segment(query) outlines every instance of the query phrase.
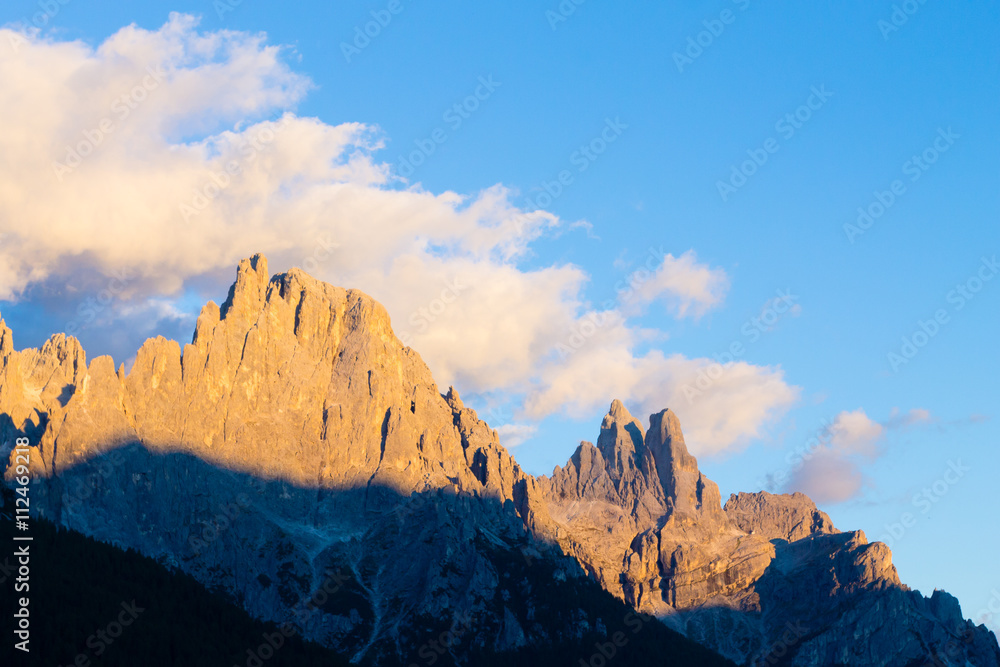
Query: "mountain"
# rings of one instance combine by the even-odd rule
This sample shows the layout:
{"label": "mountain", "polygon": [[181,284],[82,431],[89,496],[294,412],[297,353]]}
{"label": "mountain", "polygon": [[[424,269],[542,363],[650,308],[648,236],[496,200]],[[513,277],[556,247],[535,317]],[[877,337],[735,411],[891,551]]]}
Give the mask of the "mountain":
{"label": "mountain", "polygon": [[[297,269],[271,277],[261,255],[242,261],[225,304],[204,306],[190,345],[152,338],[142,346],[129,373],[104,356],[89,362],[77,340],[56,334],[39,350],[14,351],[11,332],[0,319],[0,437],[8,449],[21,434],[31,440],[32,502],[40,514],[82,533],[139,551],[229,594],[254,617],[276,623],[295,622],[303,636],[365,662],[417,655],[428,662],[565,645],[584,646],[596,636],[589,657],[656,644],[673,664],[709,664],[718,660],[671,629],[740,663],[905,665],[931,658],[950,664],[1000,665],[1000,650],[992,633],[963,619],[956,600],[940,591],[928,599],[900,584],[886,545],[867,542],[862,532],[841,533],[804,495],[739,494],[723,506],[717,486],[702,474],[685,444],[678,417],[669,410],[651,416],[646,429],[616,400],[604,420],[596,446],[583,442],[566,465],[548,477],[527,475],[500,444],[497,434],[450,390],[442,395],[419,355],[395,338],[386,309],[365,294],[319,282]],[[316,613],[297,619],[293,610],[332,582],[333,590]],[[620,631],[625,645],[607,644]],[[450,637],[447,649],[433,638]]]}
{"label": "mountain", "polygon": [[[248,647],[256,651],[261,644],[280,647],[284,666],[306,667],[321,664],[327,667],[348,666],[348,660],[328,649],[306,642],[274,625],[257,622],[221,594],[210,592],[188,575],[167,569],[151,558],[105,544],[58,526],[37,517],[32,523],[30,594],[32,621],[28,654],[18,650],[10,640],[0,644],[0,664],[51,667],[58,665],[101,665],[105,667],[174,667],[216,667],[246,660]],[[3,487],[3,511],[0,515],[0,540],[9,545],[17,532],[12,518],[15,496]],[[7,590],[16,581],[15,560],[6,555],[0,565],[0,586]],[[14,618],[17,596],[12,592],[2,597],[0,608],[5,619]]]}
{"label": "mountain", "polygon": [[[415,657],[438,664],[456,653],[486,665],[486,656],[558,648],[560,659],[593,657],[620,631],[627,643],[610,647],[617,654],[670,656],[675,664],[729,664],[656,621],[648,622],[586,577],[575,562],[528,534],[514,506],[534,479],[524,474],[500,445],[497,436],[452,392],[442,397],[418,355],[394,338],[385,309],[366,295],[325,285],[296,270],[270,279],[262,256],[242,262],[226,303],[203,308],[192,343],[184,348],[161,338],[145,343],[128,375],[105,357],[88,362],[77,340],[56,335],[40,350],[13,351],[11,331],[0,323],[0,435],[8,447],[21,432],[31,439],[32,505],[56,523],[118,546],[130,547],[188,573],[210,588],[226,591],[254,617],[275,623],[294,622],[303,636],[362,661]],[[315,613],[302,614],[303,605],[320,596]]]}
{"label": "mountain", "polygon": [[562,551],[574,556],[603,587],[639,610],[663,618],[669,625],[738,662],[749,664],[870,665],[953,664],[997,665],[1000,653],[994,634],[963,619],[957,599],[940,590],[927,599],[900,582],[887,545],[868,542],[862,531],[838,532],[827,515],[803,494],[773,495],[765,492],[733,494],[723,507],[717,486],[700,472],[687,449],[678,419],[669,409],[651,416],[648,431],[616,400],[603,422],[597,446],[584,441],[566,466],[540,482],[549,516],[540,522],[548,534],[555,532]]}
{"label": "mountain", "polygon": [[[294,627],[257,622],[220,592],[209,592],[193,578],[130,549],[125,551],[35,517],[29,530],[32,537],[31,626],[30,653],[21,652],[9,641],[0,646],[0,664],[51,667],[57,665],[147,667],[217,667],[236,664],[261,666],[280,654],[280,665],[298,667],[351,665],[346,655],[300,639]],[[511,667],[533,664],[573,667],[609,652],[606,636],[620,630],[629,641],[622,645],[612,644],[615,659],[626,664],[661,664],[665,652],[673,658],[672,664],[730,664],[642,616],[634,615],[622,623],[569,640],[504,652],[489,650],[470,651],[469,660],[485,667]],[[583,596],[569,599],[610,618],[621,614],[620,603],[591,582],[581,578]],[[518,559],[501,564],[506,577],[516,574],[535,576],[540,586],[553,581],[551,563]],[[12,509],[16,496],[3,486],[3,498],[0,520],[0,538],[8,541],[24,532],[15,531]],[[428,641],[417,658],[421,664],[454,664],[450,656],[436,651]],[[14,588],[16,562],[7,557],[0,564],[0,588]],[[5,619],[14,617],[18,596],[11,593],[0,604]],[[412,665],[410,661],[382,657],[377,664],[386,667]],[[448,636],[461,637],[463,627]]]}

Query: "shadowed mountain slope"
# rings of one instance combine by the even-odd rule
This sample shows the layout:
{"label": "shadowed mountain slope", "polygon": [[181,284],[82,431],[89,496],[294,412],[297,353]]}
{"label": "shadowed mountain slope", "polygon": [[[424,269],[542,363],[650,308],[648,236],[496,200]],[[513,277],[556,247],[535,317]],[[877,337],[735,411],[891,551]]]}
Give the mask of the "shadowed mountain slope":
{"label": "shadowed mountain slope", "polygon": [[[741,663],[768,658],[781,642],[789,664],[836,663],[902,665],[950,650],[981,665],[1000,664],[995,638],[984,628],[973,628],[944,597],[924,598],[900,584],[887,547],[856,533],[839,533],[804,495],[739,494],[723,507],[717,486],[703,475],[687,449],[678,418],[669,409],[651,416],[646,429],[616,400],[604,420],[596,446],[586,442],[550,477],[534,477],[521,470],[491,429],[450,390],[442,396],[418,354],[395,338],[385,308],[364,294],[327,285],[296,269],[271,277],[260,255],[242,262],[225,304],[204,306],[191,345],[156,338],[144,343],[129,374],[103,356],[89,362],[76,339],[56,335],[40,350],[14,351],[11,332],[0,320],[0,435],[8,448],[21,433],[29,437],[38,509],[57,523],[162,559],[231,594],[257,618],[283,623],[290,605],[313,592],[331,567],[351,573],[355,603],[303,622],[303,635],[361,660],[419,652],[427,627],[477,619],[465,650],[511,652],[607,633],[613,622],[571,602],[560,607],[534,584],[504,579],[501,561],[538,559],[559,581],[594,580],[628,607],[658,616],[668,625]],[[240,519],[213,533],[221,509],[242,502]]]}

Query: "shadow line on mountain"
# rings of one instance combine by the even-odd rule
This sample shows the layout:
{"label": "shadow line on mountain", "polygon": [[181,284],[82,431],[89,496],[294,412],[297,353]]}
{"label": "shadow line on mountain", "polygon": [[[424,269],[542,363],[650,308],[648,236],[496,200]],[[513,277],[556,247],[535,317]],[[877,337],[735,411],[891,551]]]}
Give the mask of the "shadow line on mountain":
{"label": "shadow line on mountain", "polygon": [[[574,665],[600,654],[600,638],[631,630],[628,619],[642,618],[583,574],[579,565],[554,544],[527,533],[511,501],[453,489],[408,494],[374,483],[336,488],[297,484],[272,476],[232,470],[183,451],[154,450],[136,441],[105,448],[94,456],[36,479],[31,488],[32,506],[54,522],[122,548],[134,548],[169,567],[187,571],[207,587],[224,594],[258,618],[279,623],[298,619],[290,612],[312,598],[332,576],[339,582],[337,592],[317,606],[322,612],[306,622],[308,638],[330,641],[365,659],[403,645],[430,660],[434,638],[452,632],[465,602],[473,598],[492,612],[470,635],[490,638],[485,647],[475,648],[470,638],[468,651],[494,649],[509,657],[538,647],[518,645],[541,636],[573,641],[552,659]],[[652,643],[675,651],[679,664],[730,664],[717,655],[657,622],[656,629],[643,632],[644,639],[613,650],[639,665]],[[443,594],[448,598],[448,612],[437,618],[427,613],[427,601]],[[582,609],[590,629],[574,639],[567,633]],[[381,602],[375,591],[390,582],[394,589]],[[492,569],[497,584],[483,587],[483,574]],[[498,664],[484,652],[480,664]],[[521,590],[525,580],[531,593]]]}

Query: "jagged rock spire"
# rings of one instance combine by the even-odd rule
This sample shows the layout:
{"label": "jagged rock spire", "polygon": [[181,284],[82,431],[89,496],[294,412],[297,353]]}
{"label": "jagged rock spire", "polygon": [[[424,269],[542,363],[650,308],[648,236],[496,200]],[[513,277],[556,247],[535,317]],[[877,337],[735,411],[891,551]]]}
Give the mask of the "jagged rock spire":
{"label": "jagged rock spire", "polygon": [[2,316],[0,316],[0,360],[7,354],[13,351],[13,338],[11,330],[6,324]]}
{"label": "jagged rock spire", "polygon": [[[716,485],[702,475],[686,446],[678,417],[668,410],[652,415],[647,433],[619,400],[612,403],[596,446],[583,442],[570,462],[549,479],[524,475],[489,427],[451,390],[443,397],[418,354],[393,337],[387,312],[369,296],[322,283],[295,269],[271,279],[262,255],[242,261],[224,307],[206,306],[199,318],[195,343],[184,348],[162,338],[146,342],[127,378],[104,356],[89,364],[77,340],[57,334],[40,350],[14,352],[10,331],[0,319],[0,413],[9,417],[0,441],[9,441],[14,428],[33,430],[32,471],[42,477],[84,472],[104,446],[139,443],[156,457],[133,454],[64,519],[94,535],[201,565],[206,573],[230,569],[247,575],[225,580],[232,593],[253,603],[260,617],[276,617],[280,608],[269,582],[284,577],[287,590],[298,590],[300,572],[317,571],[316,538],[323,533],[339,542],[352,522],[368,534],[350,547],[377,564],[369,591],[387,591],[380,608],[402,610],[394,622],[417,616],[442,617],[476,587],[486,585],[485,600],[497,598],[496,569],[483,565],[458,577],[445,572],[444,563],[488,563],[489,553],[478,551],[476,534],[521,534],[513,510],[534,537],[557,543],[612,594],[663,618],[690,610],[684,630],[746,665],[767,657],[791,623],[804,619],[810,634],[793,647],[797,664],[909,664],[954,644],[949,637],[969,637],[955,662],[1000,665],[993,635],[964,624],[955,599],[937,593],[929,601],[901,587],[885,544],[869,544],[862,533],[835,533],[830,520],[803,497],[757,494],[731,499],[724,514]],[[277,494],[276,480],[294,493],[266,496],[219,537],[218,548],[188,560],[187,531],[214,510],[210,492],[224,487],[207,484],[196,459],[262,480]],[[406,542],[397,541],[397,517],[379,530],[377,520],[405,499],[454,497],[463,502],[454,513],[428,505],[442,520],[416,526]],[[71,489],[53,479],[32,498],[51,513],[61,508]],[[243,559],[258,535],[264,557]],[[173,494],[150,511],[151,491]],[[289,555],[272,558],[276,535]],[[370,544],[371,552],[357,551],[355,544]]]}
{"label": "jagged rock spire", "polygon": [[242,259],[238,267],[236,280],[230,289],[229,294],[221,309],[221,316],[225,318],[232,312],[240,316],[246,317],[256,313],[260,310],[265,301],[267,286],[270,280],[270,276],[266,257],[258,253],[247,259]]}
{"label": "jagged rock spire", "polygon": [[677,499],[682,506],[690,505],[694,500],[699,473],[696,459],[688,452],[677,416],[669,408],[650,416],[650,427],[646,434],[645,444],[655,459],[660,481],[666,495]]}
{"label": "jagged rock spire", "polygon": [[643,442],[643,430],[640,422],[631,415],[619,399],[615,399],[611,405],[608,413],[603,420],[596,447],[607,464],[607,471],[612,480],[616,482],[629,475],[629,472],[637,469],[648,473],[649,469],[643,465],[646,458]]}

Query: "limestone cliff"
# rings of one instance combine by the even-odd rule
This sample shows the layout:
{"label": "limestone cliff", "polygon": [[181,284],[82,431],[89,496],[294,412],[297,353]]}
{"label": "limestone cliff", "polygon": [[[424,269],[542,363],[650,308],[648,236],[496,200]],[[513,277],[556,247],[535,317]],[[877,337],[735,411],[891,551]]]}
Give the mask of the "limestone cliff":
{"label": "limestone cliff", "polygon": [[[116,544],[133,547],[190,572],[208,585],[229,590],[254,615],[276,621],[288,620],[289,609],[315,592],[332,569],[349,578],[356,604],[340,613],[321,613],[305,624],[306,635],[363,656],[373,644],[406,633],[416,614],[443,620],[470,613],[506,622],[508,649],[524,642],[524,634],[496,599],[503,587],[488,554],[522,547],[527,533],[514,508],[514,492],[532,482],[500,445],[498,436],[450,391],[442,396],[418,354],[395,338],[385,308],[363,293],[327,285],[297,270],[271,277],[262,255],[240,263],[235,282],[221,307],[210,302],[201,310],[192,342],[184,346],[158,337],[143,344],[128,375],[104,356],[89,362],[76,339],[56,335],[40,350],[14,351],[11,332],[0,320],[0,428],[5,460],[16,435],[27,434],[32,443],[30,461],[38,483],[32,493],[36,507],[62,524]],[[560,564],[569,578],[578,571]]]}
{"label": "limestone cliff", "polygon": [[418,354],[395,338],[386,310],[367,295],[319,282],[297,269],[271,277],[260,255],[241,262],[226,302],[203,307],[190,345],[157,338],[144,343],[128,373],[105,356],[89,362],[77,340],[56,334],[39,350],[15,351],[12,333],[0,319],[0,438],[4,460],[16,436],[29,437],[37,508],[66,526],[154,556],[228,592],[256,616],[281,622],[337,570],[347,599],[306,619],[293,619],[307,636],[363,657],[386,644],[403,652],[420,645],[418,626],[476,615],[476,640],[502,651],[603,625],[582,610],[558,626],[535,608],[530,585],[506,580],[496,563],[506,555],[551,561],[560,582],[588,574],[611,594],[741,663],[768,659],[781,642],[786,663],[900,665],[945,654],[950,664],[1000,665],[1000,651],[992,634],[965,621],[950,597],[924,598],[900,584],[885,544],[868,544],[862,533],[840,533],[805,495],[738,494],[723,507],[717,485],[702,474],[685,443],[678,417],[670,409],[651,416],[647,429],[616,399],[603,422],[595,445],[585,442],[550,478],[527,475],[500,444],[497,434],[451,390],[442,394]]}
{"label": "limestone cliff", "polygon": [[793,664],[909,665],[932,659],[944,664],[1000,665],[1000,650],[992,633],[963,619],[955,601],[948,605],[924,597],[901,584],[886,544],[868,542],[862,532],[837,532],[828,516],[803,494],[775,495],[764,492],[734,494],[722,508],[718,487],[699,471],[696,460],[688,453],[677,416],[669,410],[652,415],[646,432],[617,399],[603,422],[598,448],[583,442],[568,464],[539,483],[552,524],[547,527],[565,552],[573,555],[605,588],[639,610],[653,612],[691,637],[744,664]]}

